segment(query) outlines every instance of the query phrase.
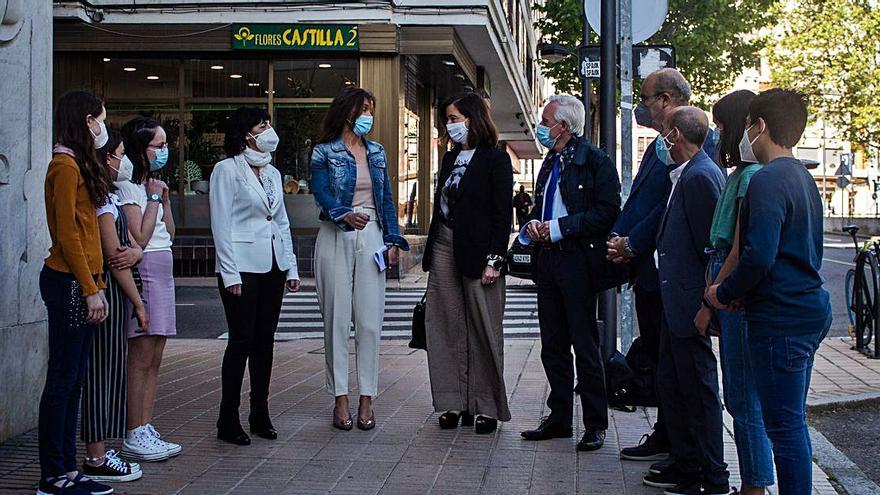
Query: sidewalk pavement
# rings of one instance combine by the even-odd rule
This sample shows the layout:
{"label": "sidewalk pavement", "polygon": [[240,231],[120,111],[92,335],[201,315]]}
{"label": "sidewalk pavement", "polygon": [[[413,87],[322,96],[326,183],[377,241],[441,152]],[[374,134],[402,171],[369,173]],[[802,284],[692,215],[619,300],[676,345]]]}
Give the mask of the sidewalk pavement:
{"label": "sidewalk pavement", "polygon": [[[136,494],[311,494],[326,493],[349,494],[468,494],[659,494],[640,482],[649,464],[618,460],[619,448],[636,444],[653,422],[653,408],[630,413],[611,411],[605,447],[595,453],[575,453],[575,444],[583,430],[576,418],[576,438],[527,443],[520,439],[520,431],[536,426],[546,411],[547,384],[540,360],[540,342],[535,339],[510,339],[505,345],[505,376],[513,419],[492,435],[480,436],[464,429],[440,430],[432,408],[425,352],[410,350],[402,340],[382,342],[381,390],[375,405],[378,427],[371,432],[334,430],[331,425],[333,401],[325,392],[323,346],[320,340],[290,341],[276,344],[270,405],[280,437],[274,442],[254,437],[252,446],[238,447],[215,440],[215,425],[220,392],[220,367],[225,341],[170,339],[162,367],[154,423],[167,439],[183,444],[184,454],[170,461],[142,465],[146,475],[137,482],[116,484],[117,493]],[[824,345],[814,373],[814,393],[844,395],[863,392],[865,382],[850,387],[850,377],[878,376],[876,361],[842,359],[837,344]],[[0,445],[0,493],[31,493],[39,474],[35,430]],[[725,416],[725,456],[730,468],[732,487],[739,484],[731,417]],[[814,494],[836,494],[825,474],[814,465]],[[351,397],[352,405],[357,403],[356,390]],[[247,410],[241,412],[246,427]]]}

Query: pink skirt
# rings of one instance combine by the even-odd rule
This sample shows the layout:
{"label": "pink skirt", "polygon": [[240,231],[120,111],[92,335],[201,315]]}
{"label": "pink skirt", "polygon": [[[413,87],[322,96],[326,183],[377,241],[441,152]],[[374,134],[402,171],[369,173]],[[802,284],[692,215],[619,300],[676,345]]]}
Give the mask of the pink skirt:
{"label": "pink skirt", "polygon": [[126,333],[129,338],[144,336],[171,336],[176,335],[176,311],[175,288],[173,276],[173,260],[172,251],[161,251],[147,252],[138,266],[143,285],[143,291],[142,295],[149,318],[149,328],[145,331],[139,328],[137,320],[131,317],[131,308],[130,304],[126,324]]}

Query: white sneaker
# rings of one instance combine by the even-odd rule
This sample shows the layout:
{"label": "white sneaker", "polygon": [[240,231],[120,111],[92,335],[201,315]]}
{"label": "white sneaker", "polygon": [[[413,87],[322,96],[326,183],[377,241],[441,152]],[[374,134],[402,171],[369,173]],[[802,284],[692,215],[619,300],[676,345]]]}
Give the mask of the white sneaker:
{"label": "white sneaker", "polygon": [[182,447],[178,444],[166,441],[161,439],[161,435],[159,433],[152,424],[146,424],[145,427],[147,432],[152,435],[158,445],[165,447],[169,453],[169,456],[175,456],[179,455],[182,451]]}
{"label": "white sneaker", "polygon": [[129,431],[126,438],[123,443],[122,455],[128,458],[132,458],[148,462],[161,461],[172,457],[167,448],[156,443],[153,436],[144,425],[137,428]]}

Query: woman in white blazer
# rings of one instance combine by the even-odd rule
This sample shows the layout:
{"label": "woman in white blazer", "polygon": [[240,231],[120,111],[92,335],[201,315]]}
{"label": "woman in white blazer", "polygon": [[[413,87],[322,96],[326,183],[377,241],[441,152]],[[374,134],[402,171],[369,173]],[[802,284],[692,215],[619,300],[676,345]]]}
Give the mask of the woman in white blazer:
{"label": "woman in white blazer", "polygon": [[279,138],[270,124],[270,116],[263,108],[243,107],[236,110],[228,121],[224,149],[228,158],[216,164],[211,176],[210,193],[211,225],[215,246],[219,288],[229,330],[229,336],[222,366],[222,394],[218,422],[218,438],[237,445],[249,445],[251,440],[240,425],[239,412],[241,389],[245,366],[248,365],[251,383],[249,424],[251,433],[270,440],[278,438],[268,411],[268,396],[273,357],[274,339],[285,289],[291,292],[299,290],[300,283],[287,213],[284,204],[281,174],[271,163],[271,154],[277,147]]}

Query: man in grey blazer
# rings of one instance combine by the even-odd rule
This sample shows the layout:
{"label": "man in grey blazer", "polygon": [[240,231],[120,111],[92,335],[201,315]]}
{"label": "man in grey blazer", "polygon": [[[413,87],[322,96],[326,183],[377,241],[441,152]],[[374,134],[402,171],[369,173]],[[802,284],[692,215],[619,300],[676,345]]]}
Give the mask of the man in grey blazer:
{"label": "man in grey blazer", "polygon": [[666,494],[729,494],[727,467],[723,460],[722,411],[718,391],[717,364],[709,338],[700,335],[692,320],[701,306],[706,280],[705,275],[708,258],[706,253],[714,210],[725,180],[720,168],[700,149],[708,133],[708,120],[704,111],[687,105],[675,110],[666,117],[660,139],[668,150],[667,163],[675,167],[670,173],[672,189],[658,229],[656,255],[663,306],[657,381],[659,399],[666,414],[666,426],[671,445],[671,454],[675,462],[672,468],[658,475],[647,475],[644,482],[648,485],[667,489]]}

